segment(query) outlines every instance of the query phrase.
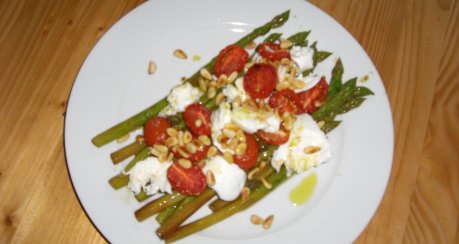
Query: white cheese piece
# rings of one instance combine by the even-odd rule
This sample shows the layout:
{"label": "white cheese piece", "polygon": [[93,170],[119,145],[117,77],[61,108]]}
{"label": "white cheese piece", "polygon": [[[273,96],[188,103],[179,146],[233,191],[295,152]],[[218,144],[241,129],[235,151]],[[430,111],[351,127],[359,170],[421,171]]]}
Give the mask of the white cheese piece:
{"label": "white cheese piece", "polygon": [[279,130],[281,122],[281,120],[274,112],[270,112],[259,110],[256,112],[248,108],[244,107],[238,107],[233,109],[231,113],[231,121],[244,131],[248,133],[252,134],[259,130],[263,130],[267,132],[275,132]]}
{"label": "white cheese piece", "polygon": [[246,180],[246,173],[235,164],[231,164],[226,161],[222,156],[215,156],[215,157],[208,159],[205,165],[202,170],[205,175],[208,171],[212,171],[215,180],[215,184],[211,187],[218,195],[220,199],[227,201],[231,201],[236,199],[240,194],[245,184]]}
{"label": "white cheese piece", "polygon": [[158,192],[163,192],[172,193],[171,186],[167,178],[167,171],[172,163],[171,161],[163,162],[162,163],[155,157],[149,157],[144,160],[137,162],[137,164],[128,172],[129,178],[128,188],[136,194],[138,194],[143,189],[147,195],[151,195]]}
{"label": "white cheese piece", "polygon": [[170,108],[168,109],[174,109],[171,111],[179,112],[183,112],[187,106],[198,101],[202,93],[198,88],[193,87],[190,83],[187,82],[185,83],[177,86],[173,88],[171,92],[168,96],[167,99],[169,103]]}
{"label": "white cheese piece", "polygon": [[293,46],[290,51],[291,59],[297,64],[299,68],[299,72],[302,72],[309,69],[313,68],[313,57],[314,51],[312,48],[297,46]]}
{"label": "white cheese piece", "polygon": [[228,151],[229,152],[233,154],[234,154],[234,151],[228,148],[223,148],[223,146],[218,142],[218,138],[222,133],[222,131],[226,124],[227,124],[231,122],[231,109],[230,111],[231,106],[229,103],[225,102],[221,104],[220,104],[219,108],[212,113],[211,118],[211,135],[212,141],[214,146],[222,152]]}
{"label": "white cheese piece", "polygon": [[[274,153],[271,163],[274,168],[279,171],[283,164],[286,168],[289,175],[293,172],[300,173],[313,167],[325,162],[331,158],[330,145],[324,133],[320,129],[310,115],[306,114],[298,116],[294,124],[288,141],[280,146]],[[306,153],[304,149],[308,147],[316,147],[321,149],[313,153]]]}
{"label": "white cheese piece", "polygon": [[234,85],[230,84],[225,87],[222,91],[222,92],[225,96],[229,102],[232,102],[239,96],[241,100],[241,102],[245,101],[248,97],[248,95],[245,90],[243,86],[243,78],[241,77],[237,79],[236,79],[234,83]]}

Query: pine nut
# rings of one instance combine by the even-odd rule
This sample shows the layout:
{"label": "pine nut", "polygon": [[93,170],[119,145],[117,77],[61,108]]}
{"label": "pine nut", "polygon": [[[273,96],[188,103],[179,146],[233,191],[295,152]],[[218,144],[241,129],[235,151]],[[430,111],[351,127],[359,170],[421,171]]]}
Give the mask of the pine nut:
{"label": "pine nut", "polygon": [[274,218],[274,215],[269,215],[271,216],[268,216],[266,220],[263,221],[262,225],[264,229],[270,229],[271,226]]}
{"label": "pine nut", "polygon": [[148,74],[152,75],[153,74],[156,72],[157,68],[157,66],[155,62],[153,61],[149,61],[148,68]]}
{"label": "pine nut", "polygon": [[236,155],[240,156],[244,154],[247,148],[247,144],[245,143],[240,143],[236,146],[235,151]]}
{"label": "pine nut", "polygon": [[244,48],[249,49],[254,49],[256,47],[256,43],[253,41],[249,42]]}
{"label": "pine nut", "polygon": [[233,71],[228,78],[228,83],[233,83],[236,79],[238,77],[238,73],[235,71]]}
{"label": "pine nut", "polygon": [[174,54],[175,57],[182,59],[187,59],[188,56],[187,55],[184,51],[180,49],[176,49],[173,54]]}
{"label": "pine nut", "polygon": [[216,95],[216,91],[215,87],[209,87],[207,95],[208,98],[211,99],[215,97]]}
{"label": "pine nut", "polygon": [[218,151],[216,147],[212,146],[210,147],[209,148],[207,153],[207,157],[210,158],[216,155],[217,151]]}
{"label": "pine nut", "polygon": [[225,99],[225,95],[223,93],[219,93],[216,97],[215,103],[217,104],[215,105],[220,105],[224,100]]}
{"label": "pine nut", "polygon": [[185,145],[187,151],[191,154],[192,154],[196,153],[197,149],[196,146],[192,143],[187,143],[186,146]]}
{"label": "pine nut", "polygon": [[169,136],[176,136],[178,133],[178,131],[174,128],[168,128],[166,131]]}
{"label": "pine nut", "polygon": [[206,164],[206,161],[204,160],[200,160],[199,162],[198,160],[197,166],[202,169]]}
{"label": "pine nut", "polygon": [[177,150],[180,155],[185,158],[189,158],[189,154],[185,152],[182,148],[179,147]]}
{"label": "pine nut", "polygon": [[212,171],[208,170],[210,171],[207,171],[206,176],[206,182],[208,186],[212,186],[215,185],[216,181],[215,183],[215,177]]}
{"label": "pine nut", "polygon": [[153,148],[159,152],[162,153],[166,153],[168,152],[168,148],[167,147],[163,145],[157,144],[158,145],[154,145]]}
{"label": "pine nut", "polygon": [[317,124],[319,128],[324,128],[322,127],[326,124],[325,123],[324,121],[319,121]]}
{"label": "pine nut", "polygon": [[249,173],[247,177],[250,181],[251,180],[254,179],[256,175],[257,175],[260,170],[260,169],[261,168],[257,167],[253,169],[249,172]]}
{"label": "pine nut", "polygon": [[286,49],[290,48],[293,44],[292,42],[286,39],[281,38],[280,43],[280,48],[282,49]]}
{"label": "pine nut", "polygon": [[162,153],[158,158],[158,159],[161,163],[166,161],[167,160],[168,154],[166,153]]}
{"label": "pine nut", "polygon": [[193,138],[190,132],[189,131],[185,131],[183,137],[183,143],[186,144],[191,142]]}
{"label": "pine nut", "polygon": [[135,139],[138,143],[143,143],[144,141],[144,137],[141,135],[137,135]]}
{"label": "pine nut", "polygon": [[191,167],[192,165],[190,160],[186,159],[179,159],[178,162],[180,166],[186,169],[192,168]]}
{"label": "pine nut", "polygon": [[211,80],[212,79],[212,75],[210,73],[207,69],[204,68],[200,70],[200,73],[202,77],[208,80]]}
{"label": "pine nut", "polygon": [[178,131],[177,137],[178,139],[178,143],[180,147],[183,147],[184,145],[183,138],[184,134],[183,131]]}
{"label": "pine nut", "polygon": [[303,152],[306,154],[312,154],[317,152],[321,150],[321,148],[317,146],[308,146],[304,148]]}
{"label": "pine nut", "polygon": [[199,88],[202,90],[200,91],[206,92],[207,90],[207,83],[201,76],[199,79]]}
{"label": "pine nut", "polygon": [[166,161],[172,161],[174,157],[174,154],[173,153],[169,153],[167,157]]}
{"label": "pine nut", "polygon": [[233,130],[226,128],[224,128],[222,132],[223,134],[224,135],[229,138],[234,138],[236,136],[236,132]]}
{"label": "pine nut", "polygon": [[260,179],[262,180],[261,181],[264,186],[268,189],[271,189],[272,187],[271,183],[269,183],[264,177]]}
{"label": "pine nut", "polygon": [[211,144],[211,142],[210,138],[206,135],[200,135],[198,138],[199,141],[203,144],[207,146],[210,146]]}
{"label": "pine nut", "polygon": [[223,153],[223,156],[228,163],[233,163],[234,161],[233,157],[231,153],[226,151],[226,152]]}
{"label": "pine nut", "polygon": [[178,140],[177,137],[173,136],[169,137],[168,137],[164,143],[167,147],[170,147],[178,144]]}
{"label": "pine nut", "polygon": [[236,133],[236,138],[237,138],[239,142],[245,142],[246,140],[246,138],[244,132],[242,130],[238,130]]}
{"label": "pine nut", "polygon": [[231,150],[235,150],[238,145],[238,141],[237,138],[233,138],[229,139],[229,142],[227,142],[228,149],[229,147]]}
{"label": "pine nut", "polygon": [[254,225],[259,225],[263,223],[263,222],[262,218],[257,215],[252,215],[250,219],[251,223],[256,224]]}
{"label": "pine nut", "polygon": [[150,148],[149,150],[150,154],[152,154],[154,156],[159,157],[161,154],[161,152],[160,152],[154,148]]}
{"label": "pine nut", "polygon": [[248,200],[249,197],[251,192],[249,188],[248,187],[244,187],[241,192],[241,198],[244,203],[247,199]]}
{"label": "pine nut", "polygon": [[228,81],[228,76],[226,74],[222,74],[222,76],[221,74],[217,81],[217,88],[221,88],[221,87],[225,86]]}

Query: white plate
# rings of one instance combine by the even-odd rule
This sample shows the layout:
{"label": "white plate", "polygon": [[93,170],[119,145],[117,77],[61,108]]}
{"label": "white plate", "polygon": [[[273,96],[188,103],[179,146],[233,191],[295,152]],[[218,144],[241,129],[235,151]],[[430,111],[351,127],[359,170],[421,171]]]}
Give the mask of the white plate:
{"label": "white plate", "polygon": [[[288,35],[301,31],[312,30],[309,41],[318,41],[318,49],[331,51],[335,54],[317,68],[328,76],[336,57],[341,57],[345,67],[344,79],[371,74],[370,80],[364,84],[375,92],[360,108],[341,117],[344,122],[329,135],[334,155],[331,161],[314,170],[318,175],[318,184],[311,201],[300,207],[295,207],[288,201],[288,193],[307,173],[295,177],[250,209],[202,232],[187,238],[184,242],[212,243],[216,241],[223,242],[235,240],[250,243],[270,242],[335,243],[348,243],[354,240],[364,228],[374,213],[384,192],[390,173],[393,149],[393,133],[391,113],[385,90],[377,71],[366,53],[349,33],[329,16],[307,2],[298,0],[277,1],[273,0],[232,1],[214,0],[152,0],[143,4],[124,17],[109,30],[93,49],[83,65],[73,87],[68,106],[65,129],[65,144],[68,167],[75,190],[82,205],[92,222],[108,241],[116,243],[154,243],[159,241],[154,232],[157,225],[153,218],[141,223],[136,222],[133,212],[141,206],[126,189],[115,191],[107,184],[108,179],[120,172],[124,165],[112,166],[108,154],[123,145],[112,143],[97,149],[90,141],[93,136],[145,108],[167,95],[171,87],[180,82],[180,77],[190,75],[228,44],[232,43],[256,27],[268,22],[273,16],[290,9],[290,20],[282,27],[273,31]],[[249,223],[249,217],[252,213],[262,216],[275,215],[274,225],[268,231]],[[172,54],[176,48],[181,48],[191,57],[186,60],[177,59]],[[155,60],[159,69],[153,76],[147,74],[148,60]],[[198,54],[202,59],[196,63],[190,58]],[[209,213],[204,208],[197,215]]]}

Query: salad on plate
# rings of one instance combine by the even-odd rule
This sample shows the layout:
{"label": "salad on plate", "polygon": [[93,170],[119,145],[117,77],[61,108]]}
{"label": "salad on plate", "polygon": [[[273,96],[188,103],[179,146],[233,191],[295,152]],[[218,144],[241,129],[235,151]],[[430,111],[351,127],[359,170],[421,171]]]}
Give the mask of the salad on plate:
{"label": "salad on plate", "polygon": [[[114,163],[118,163],[130,157],[135,156],[120,173],[109,180],[110,185],[115,189],[126,187],[133,192],[138,201],[144,201],[153,196],[154,200],[146,204],[134,213],[139,222],[155,215],[160,227],[155,231],[159,237],[167,242],[175,241],[204,229],[250,207],[288,179],[328,161],[333,155],[326,134],[341,123],[335,117],[361,105],[372,91],[366,87],[357,85],[357,77],[346,81],[342,80],[344,69],[341,60],[337,59],[328,82],[323,75],[314,72],[316,66],[330,56],[330,52],[319,50],[316,42],[310,43],[307,38],[310,31],[302,31],[285,38],[281,33],[270,33],[272,29],[282,26],[289,18],[288,10],[234,43],[223,48],[216,57],[189,78],[173,88],[167,96],[143,111],[94,137],[92,141],[98,148],[141,127],[142,131],[135,141],[111,154]],[[210,207],[213,213],[183,225],[198,209],[206,205]],[[249,221],[269,229],[275,216],[264,218],[253,215]],[[267,35],[263,41],[255,43],[256,38]]]}

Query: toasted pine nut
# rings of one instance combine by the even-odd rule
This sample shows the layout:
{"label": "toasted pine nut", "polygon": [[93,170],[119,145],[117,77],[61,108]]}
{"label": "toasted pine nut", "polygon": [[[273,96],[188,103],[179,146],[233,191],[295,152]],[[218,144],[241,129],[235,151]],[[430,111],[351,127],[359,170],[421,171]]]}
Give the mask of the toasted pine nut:
{"label": "toasted pine nut", "polygon": [[210,147],[209,148],[207,153],[207,157],[210,158],[216,155],[217,151],[217,148],[213,146],[212,146]]}
{"label": "toasted pine nut", "polygon": [[240,156],[244,154],[247,148],[247,144],[245,142],[241,142],[243,143],[240,143],[236,146],[235,151],[236,155]]}
{"label": "toasted pine nut", "polygon": [[149,150],[150,154],[152,154],[154,156],[159,157],[161,154],[161,152],[160,152],[154,148],[151,147]]}
{"label": "toasted pine nut", "polygon": [[178,139],[178,143],[180,147],[183,147],[184,145],[183,138],[184,132],[182,131],[178,131],[177,137]]}
{"label": "toasted pine nut", "polygon": [[174,128],[168,128],[166,131],[169,136],[176,136],[178,133],[178,131]]}
{"label": "toasted pine nut", "polygon": [[271,216],[268,216],[266,220],[263,221],[262,225],[264,229],[270,229],[271,226],[274,218],[274,215],[269,215]]}
{"label": "toasted pine nut", "polygon": [[167,147],[170,147],[178,144],[178,140],[177,137],[173,136],[169,137],[168,137],[164,143]]}
{"label": "toasted pine nut", "polygon": [[202,77],[208,80],[211,80],[212,79],[212,75],[210,73],[207,69],[204,68],[200,70],[200,73]]}
{"label": "toasted pine nut", "polygon": [[280,48],[282,49],[286,49],[290,48],[293,44],[292,42],[286,39],[281,38],[280,43]]}
{"label": "toasted pine nut", "polygon": [[216,95],[216,91],[215,87],[209,87],[207,95],[208,98],[211,99],[215,97]]}
{"label": "toasted pine nut", "polygon": [[128,140],[130,138],[130,134],[128,133],[120,137],[116,140],[117,143],[121,143]]}
{"label": "toasted pine nut", "polygon": [[186,169],[187,169],[191,168],[192,164],[190,160],[186,159],[179,159],[178,161],[179,165]]}
{"label": "toasted pine nut", "polygon": [[169,153],[167,156],[166,162],[167,161],[172,161],[174,157],[174,154],[173,153]]}
{"label": "toasted pine nut", "polygon": [[238,144],[238,142],[237,138],[231,138],[231,140],[230,138],[228,142],[227,140],[227,144],[228,148],[232,149],[230,150],[235,150]]}
{"label": "toasted pine nut", "polygon": [[281,64],[286,65],[288,65],[292,62],[287,58],[282,58],[281,60]]}
{"label": "toasted pine nut", "polygon": [[198,138],[199,141],[203,144],[207,146],[210,146],[211,144],[210,138],[206,135],[200,135]]}
{"label": "toasted pine nut", "polygon": [[249,197],[251,192],[250,189],[251,188],[245,187],[244,187],[241,192],[241,198],[244,203]]}
{"label": "toasted pine nut", "polygon": [[200,127],[202,126],[202,120],[201,119],[197,119],[195,122],[195,126],[199,128]]}
{"label": "toasted pine nut", "polygon": [[251,223],[256,224],[254,225],[259,225],[263,223],[263,219],[257,215],[252,215],[250,219]]}
{"label": "toasted pine nut", "polygon": [[264,177],[262,178],[261,179],[262,183],[267,189],[271,189],[272,187],[271,183],[269,183]]}
{"label": "toasted pine nut", "polygon": [[236,133],[236,138],[237,138],[239,142],[245,142],[246,140],[246,138],[244,132],[242,130],[238,130]]}
{"label": "toasted pine nut", "polygon": [[253,169],[249,172],[249,173],[247,177],[250,181],[251,180],[255,178],[256,174],[259,174],[257,173],[261,170],[259,169],[261,168],[257,167]]}
{"label": "toasted pine nut", "polygon": [[254,49],[256,47],[256,43],[253,41],[249,42],[244,48],[249,49]]}
{"label": "toasted pine nut", "polygon": [[319,107],[324,104],[323,102],[316,100],[314,103],[314,105],[315,107]]}
{"label": "toasted pine nut", "polygon": [[228,76],[226,74],[222,74],[222,76],[221,74],[217,81],[217,88],[221,88],[221,87],[225,86],[225,85],[228,81]]}
{"label": "toasted pine nut", "polygon": [[205,160],[201,160],[197,162],[197,166],[200,168],[203,168],[205,166],[206,162]]}
{"label": "toasted pine nut", "polygon": [[144,139],[142,135],[137,135],[135,139],[138,143],[143,143],[144,141]]}
{"label": "toasted pine nut", "polygon": [[223,101],[225,99],[225,95],[223,93],[219,93],[216,97],[215,103],[217,104],[215,105],[220,105]]}
{"label": "toasted pine nut", "polygon": [[163,153],[167,153],[168,152],[168,148],[166,146],[158,144],[154,145],[153,148],[159,152]]}
{"label": "toasted pine nut", "polygon": [[217,87],[217,82],[215,80],[211,80],[213,81],[208,82],[207,86],[210,87]]}
{"label": "toasted pine nut", "polygon": [[197,150],[196,146],[192,143],[187,143],[185,146],[187,151],[191,154],[197,153],[196,152]]}
{"label": "toasted pine nut", "polygon": [[234,161],[232,154],[229,152],[227,151],[223,153],[223,156],[228,163],[233,163]]}
{"label": "toasted pine nut", "polygon": [[161,163],[166,161],[167,160],[168,154],[166,153],[162,153],[158,158],[158,159]]}
{"label": "toasted pine nut", "polygon": [[184,151],[180,146],[177,150],[180,155],[185,158],[189,158],[189,154]]}
{"label": "toasted pine nut", "polygon": [[237,96],[234,100],[232,105],[233,107],[234,108],[239,107],[241,105],[242,101],[241,97],[239,96]]}
{"label": "toasted pine nut", "polygon": [[235,71],[233,71],[228,78],[228,83],[233,83],[236,79],[238,75],[239,74]]}
{"label": "toasted pine nut", "polygon": [[183,143],[186,144],[192,141],[192,136],[190,132],[189,131],[185,131],[183,137]]}
{"label": "toasted pine nut", "polygon": [[206,176],[206,182],[208,186],[212,186],[215,185],[216,181],[215,183],[215,177],[212,171],[208,170],[210,171],[207,171]]}
{"label": "toasted pine nut", "polygon": [[305,147],[303,151],[304,151],[305,154],[312,154],[317,152],[321,150],[321,148],[317,146],[309,146]]}
{"label": "toasted pine nut", "polygon": [[201,91],[206,92],[207,90],[207,84],[205,83],[207,83],[201,76],[199,79],[199,89],[200,87]]}
{"label": "toasted pine nut", "polygon": [[229,138],[234,138],[236,136],[236,132],[233,130],[226,128],[224,128],[222,132],[223,134],[224,135]]}
{"label": "toasted pine nut", "polygon": [[253,62],[250,62],[246,63],[244,67],[245,69],[249,69],[251,67],[256,63]]}
{"label": "toasted pine nut", "polygon": [[155,62],[153,61],[149,61],[148,68],[148,74],[152,75],[153,74],[156,72],[157,68],[157,66]]}
{"label": "toasted pine nut", "polygon": [[262,161],[260,164],[259,168],[262,169],[263,169],[269,164],[265,161]]}
{"label": "toasted pine nut", "polygon": [[325,123],[324,121],[319,121],[317,124],[319,128],[324,128],[322,127],[326,124]]}
{"label": "toasted pine nut", "polygon": [[182,59],[187,59],[188,56],[187,55],[184,51],[180,49],[176,49],[173,54],[174,54],[175,57]]}

